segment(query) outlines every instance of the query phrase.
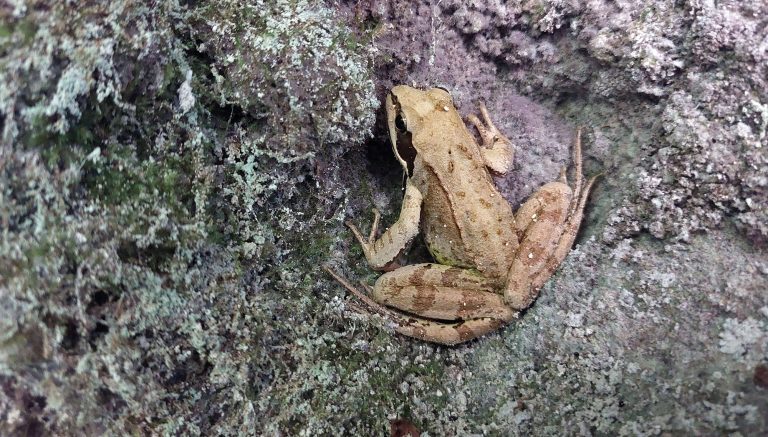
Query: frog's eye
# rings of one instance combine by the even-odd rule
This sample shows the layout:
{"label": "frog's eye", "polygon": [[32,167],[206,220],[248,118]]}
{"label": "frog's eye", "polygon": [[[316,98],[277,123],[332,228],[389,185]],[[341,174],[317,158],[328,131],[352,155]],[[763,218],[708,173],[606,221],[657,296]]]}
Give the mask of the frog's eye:
{"label": "frog's eye", "polygon": [[441,86],[437,86],[433,89],[439,90],[445,93],[446,97],[450,100],[452,100],[451,94],[449,90],[446,88]]}
{"label": "frog's eye", "polygon": [[395,152],[401,161],[405,164],[405,169],[410,177],[413,173],[415,159],[417,155],[417,151],[413,145],[412,138],[412,134],[409,132],[403,131],[398,133]]}
{"label": "frog's eye", "polygon": [[402,116],[402,114],[398,113],[395,118],[395,125],[396,129],[402,133],[404,133],[407,129],[407,127],[404,119]]}

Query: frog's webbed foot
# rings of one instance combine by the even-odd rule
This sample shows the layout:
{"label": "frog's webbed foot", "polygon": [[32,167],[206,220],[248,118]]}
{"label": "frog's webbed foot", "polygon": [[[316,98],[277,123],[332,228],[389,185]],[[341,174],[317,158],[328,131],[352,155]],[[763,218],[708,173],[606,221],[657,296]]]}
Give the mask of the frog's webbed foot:
{"label": "frog's webbed foot", "polygon": [[482,140],[482,146],[480,150],[487,167],[498,173],[505,173],[511,168],[514,152],[510,140],[500,132],[492,121],[484,103],[480,101],[479,108],[483,121],[473,114],[468,116],[469,122],[473,124],[477,130]]}
{"label": "frog's webbed foot", "polygon": [[582,169],[581,130],[578,128],[573,150],[574,172],[574,186],[569,186],[565,170],[561,171],[558,181],[546,184],[521,206],[515,216],[520,238],[520,245],[509,273],[505,293],[505,301],[514,308],[521,309],[526,308],[536,298],[539,290],[554,272],[567,255],[575,239],[583,217],[583,213],[589,193],[598,175],[584,182]]}

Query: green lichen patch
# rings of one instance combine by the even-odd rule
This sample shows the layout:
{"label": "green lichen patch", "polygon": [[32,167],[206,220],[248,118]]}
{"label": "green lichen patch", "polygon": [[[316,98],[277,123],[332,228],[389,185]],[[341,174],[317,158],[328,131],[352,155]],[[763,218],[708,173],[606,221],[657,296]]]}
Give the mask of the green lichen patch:
{"label": "green lichen patch", "polygon": [[[3,125],[0,171],[2,239],[0,243],[0,305],[7,311],[0,340],[0,430],[57,434],[251,433],[271,429],[301,428],[296,415],[289,423],[278,418],[281,407],[296,394],[283,380],[312,359],[313,343],[296,341],[321,335],[316,325],[343,326],[320,300],[307,298],[319,278],[307,272],[307,258],[322,259],[333,240],[324,219],[331,214],[319,199],[317,186],[309,175],[316,155],[333,155],[331,142],[348,147],[368,137],[376,105],[368,69],[372,52],[328,10],[319,4],[266,2],[255,8],[230,1],[190,7],[163,1],[150,7],[130,2],[68,4],[40,1],[1,10],[3,22],[0,32],[0,97]],[[278,69],[274,63],[283,58],[292,60]],[[238,39],[237,52],[227,44]],[[332,54],[336,62],[319,62]]]}
{"label": "green lichen patch", "polygon": [[333,13],[316,3],[304,1],[262,1],[246,3],[227,0],[220,0],[199,5],[189,13],[194,49],[207,60],[204,73],[205,81],[211,89],[211,105],[235,105],[250,117],[263,120],[273,128],[265,141],[270,148],[293,157],[315,152],[325,144],[354,144],[369,136],[375,110],[380,102],[373,95],[373,84],[369,73],[372,50],[371,44],[358,42],[358,36],[339,23]]}

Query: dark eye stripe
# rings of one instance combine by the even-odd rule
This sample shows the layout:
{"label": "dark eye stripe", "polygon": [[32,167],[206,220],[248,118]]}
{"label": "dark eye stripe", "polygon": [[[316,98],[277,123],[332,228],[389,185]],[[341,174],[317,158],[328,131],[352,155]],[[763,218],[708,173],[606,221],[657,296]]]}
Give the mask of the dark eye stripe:
{"label": "dark eye stripe", "polygon": [[402,114],[398,113],[395,118],[395,126],[400,132],[404,132],[408,129],[407,128],[404,118],[403,119]]}
{"label": "dark eye stripe", "polygon": [[398,133],[397,138],[397,148],[396,152],[401,159],[406,163],[408,175],[411,176],[413,173],[414,164],[417,152],[413,145],[411,132],[403,131]]}

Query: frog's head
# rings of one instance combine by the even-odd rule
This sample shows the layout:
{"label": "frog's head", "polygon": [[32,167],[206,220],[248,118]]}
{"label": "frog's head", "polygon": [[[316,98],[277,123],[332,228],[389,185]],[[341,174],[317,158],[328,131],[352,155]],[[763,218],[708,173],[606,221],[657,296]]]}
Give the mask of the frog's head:
{"label": "frog's head", "polygon": [[386,99],[386,108],[388,125],[393,152],[409,177],[412,175],[414,163],[416,156],[427,151],[418,150],[418,144],[425,144],[419,141],[414,142],[413,138],[423,132],[426,123],[435,123],[437,117],[450,117],[455,115],[456,111],[449,93],[444,88],[433,88],[426,90],[422,90],[403,85],[393,87]]}

